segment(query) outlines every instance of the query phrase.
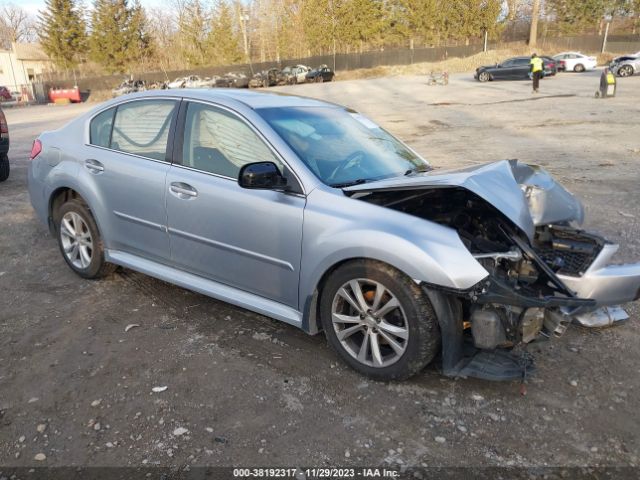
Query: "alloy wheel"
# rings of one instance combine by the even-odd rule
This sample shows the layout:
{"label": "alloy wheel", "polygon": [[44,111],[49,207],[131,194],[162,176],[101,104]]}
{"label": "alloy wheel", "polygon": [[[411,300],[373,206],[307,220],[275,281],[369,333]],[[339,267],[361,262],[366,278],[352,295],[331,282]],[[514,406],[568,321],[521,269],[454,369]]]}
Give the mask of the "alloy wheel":
{"label": "alloy wheel", "polygon": [[622,77],[630,76],[633,74],[633,70],[631,66],[627,65],[622,67],[621,67],[619,71],[619,75]]}
{"label": "alloy wheel", "polygon": [[62,218],[60,225],[60,236],[63,248],[64,254],[69,262],[78,269],[86,269],[90,264],[93,256],[94,250],[93,242],[89,228],[84,219],[77,212],[67,212]]}
{"label": "alloy wheel", "polygon": [[409,337],[408,321],[400,303],[390,290],[379,282],[364,278],[358,278],[345,283],[336,293],[332,303],[331,318],[336,335],[342,346],[351,356],[363,364],[378,368],[386,367],[398,361],[406,351]]}

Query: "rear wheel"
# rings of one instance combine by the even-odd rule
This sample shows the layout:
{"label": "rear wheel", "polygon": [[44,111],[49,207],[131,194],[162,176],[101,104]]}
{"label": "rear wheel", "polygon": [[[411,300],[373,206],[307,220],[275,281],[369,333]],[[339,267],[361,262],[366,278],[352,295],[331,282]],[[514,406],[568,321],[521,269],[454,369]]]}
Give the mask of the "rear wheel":
{"label": "rear wheel", "polygon": [[618,74],[621,78],[622,77],[632,76],[634,72],[632,67],[629,65],[624,65],[618,70]]}
{"label": "rear wheel", "polygon": [[405,379],[421,371],[436,355],[440,342],[439,327],[432,307],[427,297],[417,284],[401,272],[383,263],[365,260],[349,262],[338,268],[331,276],[324,287],[321,298],[321,320],[328,342],[344,361],[354,369],[374,379],[385,380]]}
{"label": "rear wheel", "polygon": [[576,64],[574,67],[574,72],[579,73],[586,71],[584,65],[580,64]]}
{"label": "rear wheel", "polygon": [[486,72],[481,72],[478,77],[478,80],[481,82],[486,82],[490,80],[490,75]]}
{"label": "rear wheel", "polygon": [[55,219],[59,246],[64,259],[71,269],[83,278],[94,279],[102,277],[114,271],[117,266],[105,262],[103,244],[94,218],[84,203],[77,199],[73,199],[63,204],[56,213]]}
{"label": "rear wheel", "polygon": [[5,154],[0,154],[0,182],[3,182],[7,180],[9,176],[10,172],[10,166],[8,156],[5,152]]}

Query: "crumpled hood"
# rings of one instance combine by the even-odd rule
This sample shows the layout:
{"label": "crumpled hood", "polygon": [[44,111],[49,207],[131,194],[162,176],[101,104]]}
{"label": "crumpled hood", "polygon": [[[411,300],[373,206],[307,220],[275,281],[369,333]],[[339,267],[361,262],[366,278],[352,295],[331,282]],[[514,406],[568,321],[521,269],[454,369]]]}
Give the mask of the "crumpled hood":
{"label": "crumpled hood", "polygon": [[505,160],[479,166],[447,171],[434,171],[401,177],[397,177],[349,187],[342,189],[358,197],[357,193],[386,190],[412,190],[426,188],[436,188],[459,187],[464,188],[476,194],[499,210],[532,240],[536,226],[540,225],[574,221],[581,225],[584,218],[584,210],[579,200],[558,183],[541,167],[524,164],[514,160]]}

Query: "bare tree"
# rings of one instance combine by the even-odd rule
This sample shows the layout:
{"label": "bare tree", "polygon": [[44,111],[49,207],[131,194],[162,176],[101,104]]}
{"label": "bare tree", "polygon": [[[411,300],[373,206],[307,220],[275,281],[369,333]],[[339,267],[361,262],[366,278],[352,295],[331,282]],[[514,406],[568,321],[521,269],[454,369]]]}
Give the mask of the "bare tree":
{"label": "bare tree", "polygon": [[532,48],[536,46],[537,38],[537,29],[539,17],[540,5],[540,0],[533,0],[532,5],[531,20],[529,36],[529,47]]}
{"label": "bare tree", "polygon": [[35,19],[24,10],[17,6],[10,3],[0,5],[0,47],[7,49],[11,47],[11,43],[18,42],[30,42],[35,41],[36,36]]}

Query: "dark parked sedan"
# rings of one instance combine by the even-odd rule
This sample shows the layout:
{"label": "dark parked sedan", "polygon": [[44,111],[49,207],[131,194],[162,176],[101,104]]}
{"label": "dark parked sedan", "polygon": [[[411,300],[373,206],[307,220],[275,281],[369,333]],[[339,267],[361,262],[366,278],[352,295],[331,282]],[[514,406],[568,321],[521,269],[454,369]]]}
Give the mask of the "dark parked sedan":
{"label": "dark parked sedan", "polygon": [[9,177],[10,169],[9,161],[8,157],[9,145],[9,133],[6,118],[1,108],[0,109],[0,182],[5,181]]}
{"label": "dark parked sedan", "polygon": [[[491,66],[483,66],[478,68],[475,73],[474,78],[482,82],[494,80],[525,80],[530,79],[530,62],[531,58],[527,56],[521,56],[508,59],[501,63]],[[544,71],[544,76],[551,76],[556,74],[557,70],[557,62],[549,57],[540,57],[543,59]]]}
{"label": "dark parked sedan", "polygon": [[328,82],[332,81],[335,75],[334,71],[325,65],[321,65],[321,66],[313,70],[306,74],[306,82]]}

